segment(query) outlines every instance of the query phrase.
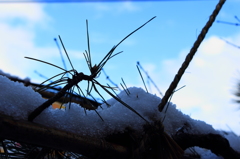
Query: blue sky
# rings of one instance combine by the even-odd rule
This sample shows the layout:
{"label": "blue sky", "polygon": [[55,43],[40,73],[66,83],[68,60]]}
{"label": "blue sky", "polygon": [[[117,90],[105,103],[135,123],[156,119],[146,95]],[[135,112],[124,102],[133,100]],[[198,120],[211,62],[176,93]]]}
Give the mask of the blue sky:
{"label": "blue sky", "polygon": [[[108,62],[104,68],[107,73],[114,82],[119,84],[122,77],[128,86],[144,87],[136,67],[136,63],[138,60],[163,93],[165,92],[201,30],[204,26],[218,1],[211,1],[168,1],[134,2],[73,3],[0,3],[0,34],[2,38],[0,40],[0,56],[1,60],[0,67],[3,71],[22,78],[29,77],[34,82],[41,82],[45,80],[33,72],[36,70],[45,76],[50,77],[58,73],[59,70],[41,63],[25,59],[24,56],[36,58],[50,62],[63,67],[58,49],[53,39],[60,35],[63,41],[75,68],[80,72],[89,73],[87,66],[82,53],[87,49],[86,28],[86,19],[88,19],[92,60],[93,64],[98,63],[113,46],[131,32],[154,16],[158,16],[156,18],[134,34],[121,44],[116,51],[123,51],[123,53],[115,57]],[[236,26],[219,23],[214,23],[181,81],[179,87],[186,85],[186,87],[175,94],[172,100],[183,112],[196,119],[203,120],[219,129],[229,130],[229,126],[235,133],[240,134],[240,111],[237,111],[238,106],[234,103],[232,94],[238,78],[240,80],[239,69],[240,50],[226,43],[219,38],[223,38],[240,46],[240,28]],[[229,0],[225,4],[218,16],[217,20],[238,23],[234,16],[240,17],[239,9],[240,5],[240,0]],[[104,84],[108,82],[103,74],[97,79]],[[160,96],[156,90],[152,87],[152,92]],[[85,87],[85,82],[80,86]]]}

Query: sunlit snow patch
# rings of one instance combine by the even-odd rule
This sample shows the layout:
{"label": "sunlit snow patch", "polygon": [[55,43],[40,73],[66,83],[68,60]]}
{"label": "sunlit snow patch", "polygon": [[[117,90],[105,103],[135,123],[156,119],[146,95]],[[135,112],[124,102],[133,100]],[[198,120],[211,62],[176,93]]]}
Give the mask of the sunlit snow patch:
{"label": "sunlit snow patch", "polygon": [[[114,99],[113,98],[106,101],[112,106],[107,107],[104,103],[101,108],[96,109],[104,120],[104,123],[94,111],[87,111],[87,116],[84,112],[84,109],[77,104],[72,103],[71,109],[53,109],[50,107],[43,111],[34,121],[34,122],[42,124],[46,126],[55,128],[87,136],[102,137],[116,132],[120,132],[124,131],[126,127],[130,127],[138,132],[142,132],[142,126],[147,123],[137,115]],[[157,96],[146,92],[140,88],[132,87],[127,89],[131,92],[129,96],[123,91],[118,94],[118,97],[134,109],[146,119],[150,122],[157,120],[162,120],[165,115],[164,125],[165,131],[170,135],[182,130],[182,129],[188,133],[197,134],[220,133],[213,129],[211,125],[209,125],[202,121],[192,119],[187,115],[176,109],[176,105],[170,103],[166,114],[158,111],[158,105],[162,100]],[[0,113],[11,116],[17,120],[26,120],[30,112],[31,112],[45,101],[40,94],[36,93],[31,87],[26,87],[20,83],[11,81],[7,78],[0,75]],[[238,145],[235,141],[240,141],[239,137],[231,135],[227,137],[229,139],[231,146],[237,150],[240,146],[240,142]]]}

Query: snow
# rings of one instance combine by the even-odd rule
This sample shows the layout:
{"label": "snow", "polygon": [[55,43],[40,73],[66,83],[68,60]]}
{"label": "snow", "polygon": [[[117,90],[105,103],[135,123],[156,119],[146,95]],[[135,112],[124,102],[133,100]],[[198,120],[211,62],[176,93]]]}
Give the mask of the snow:
{"label": "snow", "polygon": [[219,156],[216,155],[209,150],[197,147],[193,147],[190,151],[190,149],[185,150],[185,153],[190,154],[192,154],[192,151],[195,151],[194,155],[196,153],[201,156],[201,159],[224,159],[223,157]]}
{"label": "snow", "polygon": [[224,136],[229,142],[230,140],[230,145],[232,148],[236,148],[237,151],[240,152],[240,137],[239,137],[235,134],[231,132],[229,133],[225,133]]}
{"label": "snow", "polygon": [[22,119],[26,120],[29,112],[33,111],[38,106],[45,101],[41,96],[40,94],[36,93],[33,89],[29,87],[25,87],[22,83],[14,82],[10,81],[7,77],[0,75],[0,102],[1,100],[0,109],[0,113],[14,117],[14,119],[18,120]]}
{"label": "snow", "polygon": [[[102,137],[112,133],[124,131],[127,126],[141,133],[143,123],[146,124],[146,122],[130,110],[112,98],[106,101],[112,106],[109,107],[105,104],[97,109],[98,112],[104,120],[104,123],[94,111],[89,111],[85,114],[84,109],[79,105],[72,103],[70,109],[54,109],[50,107],[43,111],[34,121],[34,122],[42,124],[46,126],[55,128],[83,135],[87,136]],[[129,105],[145,118],[147,121],[152,122],[155,120],[160,120],[164,118],[164,122],[163,122],[166,132],[171,135],[179,131],[186,131],[193,134],[203,134],[214,133],[218,135],[219,131],[214,130],[212,126],[202,121],[191,119],[190,116],[184,114],[176,108],[176,104],[170,103],[168,106],[167,113],[160,113],[157,107],[161,100],[158,96],[146,92],[141,88],[132,87],[127,89],[131,92],[128,96],[124,90],[118,94],[119,98]],[[21,83],[11,81],[6,77],[0,75],[0,114],[3,114],[11,116],[17,120],[26,120],[30,112],[31,112],[45,101],[41,96],[30,87],[26,87]],[[240,152],[240,137],[239,137],[232,133],[222,133],[229,141],[231,146],[236,150]],[[216,158],[221,159],[210,152],[196,147],[196,151],[202,155],[202,158]]]}

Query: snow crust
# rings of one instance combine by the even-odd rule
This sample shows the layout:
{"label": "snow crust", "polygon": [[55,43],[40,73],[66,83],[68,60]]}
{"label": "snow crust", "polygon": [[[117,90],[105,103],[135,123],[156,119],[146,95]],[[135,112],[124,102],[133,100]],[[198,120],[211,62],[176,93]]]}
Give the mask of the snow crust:
{"label": "snow crust", "polygon": [[[193,154],[191,153],[196,154],[196,153],[201,156],[201,159],[225,159],[221,156],[218,156],[213,153],[209,150],[198,147],[192,147],[190,150],[190,148],[186,150],[185,149],[185,154]],[[193,152],[194,150],[194,153]]]}
{"label": "snow crust", "polygon": [[[126,127],[130,127],[140,133],[143,125],[147,123],[137,115],[114,99],[113,98],[106,101],[112,106],[109,107],[104,104],[97,109],[98,112],[104,120],[104,123],[94,111],[89,111],[85,114],[84,110],[80,105],[72,103],[70,109],[54,109],[50,107],[43,111],[34,121],[34,122],[42,124],[46,126],[55,128],[87,136],[102,137],[112,133],[124,131]],[[132,87],[128,89],[131,95],[127,95],[125,91],[119,92],[118,97],[133,108],[147,120],[152,123],[155,120],[162,120],[164,117],[164,122],[163,122],[166,132],[171,135],[179,131],[183,131],[194,134],[220,133],[218,131],[214,130],[212,126],[202,121],[191,119],[190,116],[184,114],[176,108],[176,105],[171,103],[168,106],[167,113],[160,113],[157,107],[161,100],[158,96],[145,92],[142,88]],[[26,120],[30,112],[31,112],[45,101],[41,96],[30,87],[26,87],[21,83],[11,81],[7,78],[0,75],[0,114],[3,114],[11,116],[17,120]],[[225,137],[229,140],[230,144],[235,150],[240,151],[240,137],[233,134],[229,134]]]}
{"label": "snow crust", "polygon": [[42,98],[40,94],[35,92],[31,87],[25,87],[22,83],[10,81],[7,77],[0,75],[0,113],[14,117],[14,119],[19,120],[23,119],[26,120],[29,113],[39,106],[39,105],[45,101],[46,100]]}

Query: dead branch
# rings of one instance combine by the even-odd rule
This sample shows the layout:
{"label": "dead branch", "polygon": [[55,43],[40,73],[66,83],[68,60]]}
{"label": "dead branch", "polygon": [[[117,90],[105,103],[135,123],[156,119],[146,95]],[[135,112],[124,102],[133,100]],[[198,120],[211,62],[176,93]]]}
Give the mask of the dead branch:
{"label": "dead branch", "polygon": [[161,103],[158,106],[159,111],[161,112],[164,108],[164,107],[168,101],[168,100],[176,88],[181,78],[189,64],[193,58],[193,57],[197,51],[198,48],[205,37],[205,36],[215,20],[215,19],[222,7],[226,0],[220,0],[215,9],[210,17],[208,21],[202,30],[194,44],[190,51],[186,57],[185,60],[182,65],[179,69],[179,70],[175,76],[174,79],[170,85],[163,98],[162,99]]}
{"label": "dead branch", "polygon": [[[173,156],[173,152],[176,153],[181,149],[185,150],[187,148],[196,146],[208,149],[217,155],[221,155],[226,159],[230,158],[233,159],[240,159],[240,154],[231,148],[227,139],[217,134],[202,134],[196,135],[192,134],[180,133],[173,135],[171,140],[162,130],[161,125],[158,124],[153,127],[149,125],[146,125],[145,135],[142,136],[136,135],[131,131],[126,131],[125,134],[120,133],[111,138],[101,139],[83,136],[51,128],[27,121],[21,121],[15,120],[11,117],[4,115],[0,115],[0,139],[7,139],[28,144],[39,146],[47,149],[49,148],[57,150],[67,151],[81,154],[90,158],[99,158],[97,159],[105,158],[110,159],[135,158],[143,155],[152,156],[161,155],[164,159],[168,156]],[[176,144],[171,145],[172,152],[169,152],[169,142],[173,139]],[[159,154],[160,147],[165,147],[163,153]]]}
{"label": "dead branch", "polygon": [[214,154],[219,155],[225,158],[226,159],[240,159],[240,153],[237,152],[231,148],[229,143],[227,139],[218,134],[201,134],[195,135],[197,134],[191,134],[181,133],[173,136],[173,138],[178,145],[184,150],[188,148],[196,146],[207,149],[211,150]]}
{"label": "dead branch", "polygon": [[127,158],[128,154],[128,150],[124,147],[119,145],[107,142],[103,139],[99,139],[87,137],[51,128],[46,127],[39,124],[34,123],[26,121],[19,121],[15,120],[11,117],[3,115],[0,115],[0,138],[12,140],[16,141],[48,148],[51,148],[59,150],[63,150],[78,153],[89,157],[90,158]]}

